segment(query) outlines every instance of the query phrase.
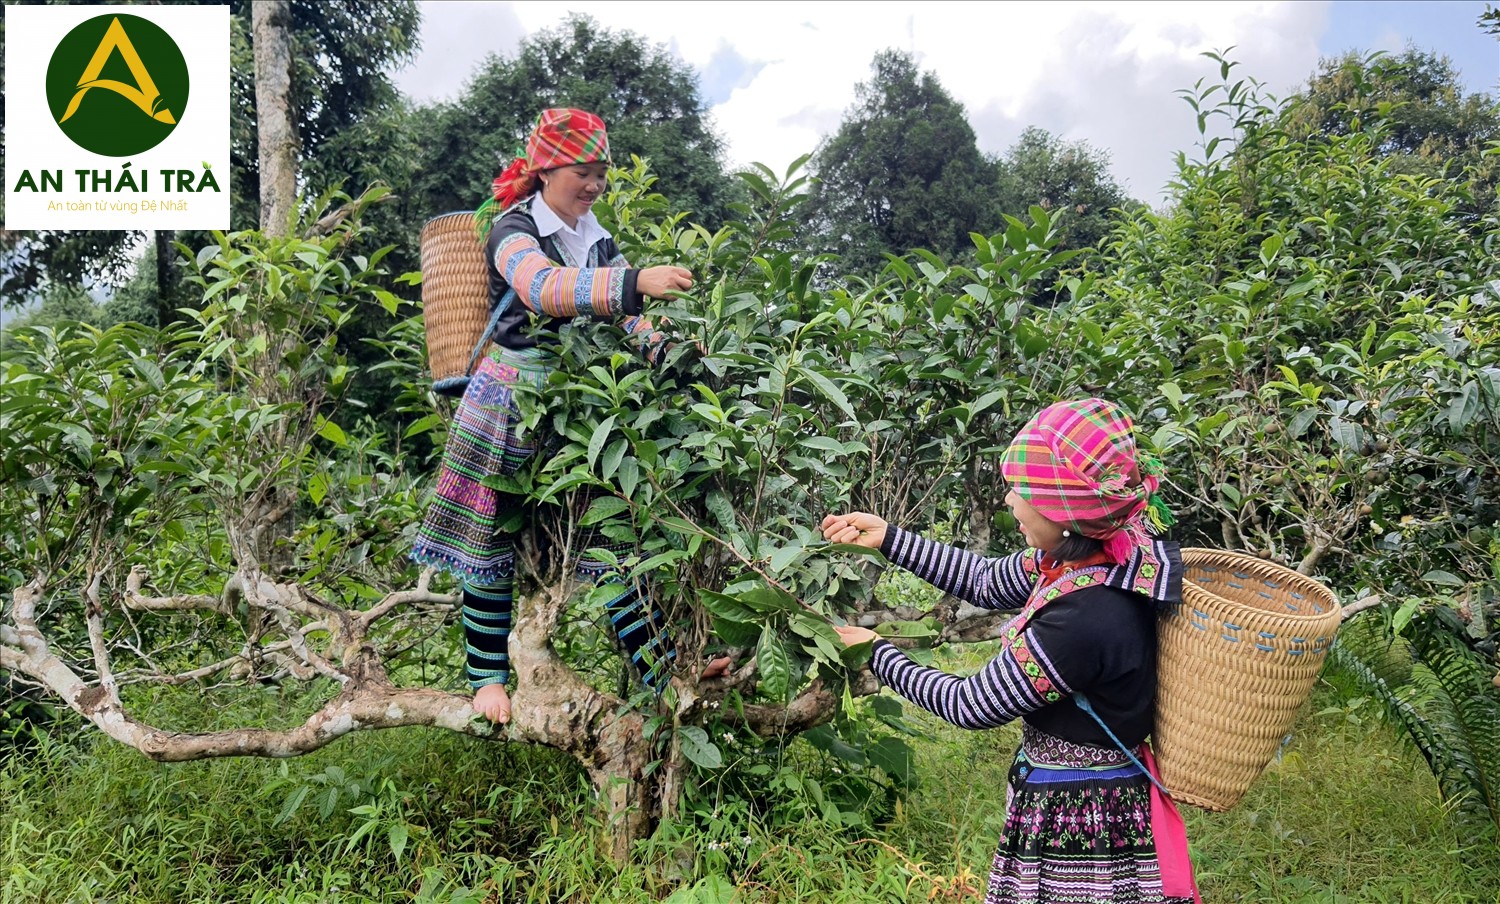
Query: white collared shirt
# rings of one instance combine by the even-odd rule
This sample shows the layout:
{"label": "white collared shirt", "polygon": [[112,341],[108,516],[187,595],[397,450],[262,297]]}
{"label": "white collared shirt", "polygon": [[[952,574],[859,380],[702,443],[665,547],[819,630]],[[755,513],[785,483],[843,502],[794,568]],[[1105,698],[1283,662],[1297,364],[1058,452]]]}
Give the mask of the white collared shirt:
{"label": "white collared shirt", "polygon": [[540,191],[531,198],[530,212],[541,237],[552,236],[566,259],[562,263],[566,266],[580,268],[589,266],[588,254],[591,247],[599,241],[610,236],[591,211],[579,218],[576,228],[568,226],[544,201]]}

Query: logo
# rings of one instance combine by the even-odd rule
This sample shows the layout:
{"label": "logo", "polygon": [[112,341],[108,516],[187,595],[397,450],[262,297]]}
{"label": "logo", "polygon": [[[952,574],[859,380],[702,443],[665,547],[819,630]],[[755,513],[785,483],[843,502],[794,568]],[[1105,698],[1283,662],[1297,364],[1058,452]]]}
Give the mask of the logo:
{"label": "logo", "polygon": [[77,145],[96,154],[119,157],[137,154],[157,146],[173,132],[186,110],[189,86],[188,66],[179,47],[163,29],[147,19],[125,14],[110,14],[87,19],[68,32],[54,50],[47,69],[46,94],[52,117],[64,134]]}
{"label": "logo", "polygon": [[231,226],[231,18],[229,6],[152,3],[116,5],[6,3],[0,50],[11,90],[0,90],[4,127],[0,163],[5,189],[0,201],[5,230],[225,230]]}

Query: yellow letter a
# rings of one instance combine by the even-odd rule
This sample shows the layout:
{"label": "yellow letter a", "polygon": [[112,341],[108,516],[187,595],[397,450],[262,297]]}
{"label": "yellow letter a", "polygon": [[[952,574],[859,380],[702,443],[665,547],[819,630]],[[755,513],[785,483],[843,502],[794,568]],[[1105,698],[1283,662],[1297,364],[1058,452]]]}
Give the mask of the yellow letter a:
{"label": "yellow letter a", "polygon": [[[162,99],[150,75],[119,21],[114,18],[80,79],[74,94],[64,115],[57,121],[64,122],[75,113],[84,95],[90,88],[98,87],[115,92],[130,101],[147,115],[165,124],[176,124],[172,113],[166,109],[153,109]],[[112,79],[98,79],[112,51],[117,48],[137,83],[133,87]]]}

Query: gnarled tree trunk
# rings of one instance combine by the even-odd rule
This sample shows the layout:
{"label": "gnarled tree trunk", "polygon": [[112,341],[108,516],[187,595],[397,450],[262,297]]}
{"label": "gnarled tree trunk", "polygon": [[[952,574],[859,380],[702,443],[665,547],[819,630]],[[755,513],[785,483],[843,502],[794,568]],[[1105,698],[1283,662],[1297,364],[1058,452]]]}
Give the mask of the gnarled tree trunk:
{"label": "gnarled tree trunk", "polygon": [[[280,582],[262,574],[248,555],[246,564],[227,581],[222,595],[149,596],[144,590],[149,575],[138,567],[124,580],[124,592],[111,600],[102,571],[94,574],[84,595],[91,660],[69,662],[39,624],[38,613],[49,591],[42,578],[14,590],[8,620],[0,623],[0,668],[44,688],[109,736],[157,761],[174,762],[231,756],[294,757],[317,750],[354,731],[417,725],[435,726],[479,737],[548,746],[573,755],[595,784],[615,857],[627,858],[633,843],[648,836],[660,818],[675,811],[688,765],[670,734],[645,737],[646,713],[631,708],[617,695],[597,691],[560,657],[550,643],[575,584],[555,577],[533,582],[518,602],[510,652],[516,683],[511,722],[500,728],[476,716],[469,697],[430,689],[395,687],[388,678],[371,628],[382,619],[431,615],[451,617],[456,599],[427,589],[431,573],[424,573],[416,588],[391,593],[367,609],[344,609],[321,600],[299,584]],[[178,732],[144,723],[130,713],[121,699],[106,619],[111,609],[166,616],[196,611],[234,619],[243,606],[263,628],[235,655],[181,674],[134,675],[131,679],[179,685],[225,677],[331,678],[341,690],[299,725],[284,729],[240,728],[201,733]],[[840,690],[818,680],[786,705],[747,705],[742,716],[727,706],[716,715],[765,737],[794,735],[829,720],[841,704]],[[677,675],[660,701],[672,724],[693,724],[731,691],[756,680],[753,659],[720,680],[700,685],[693,674]],[[855,694],[874,693],[876,683],[867,675],[856,679]]]}

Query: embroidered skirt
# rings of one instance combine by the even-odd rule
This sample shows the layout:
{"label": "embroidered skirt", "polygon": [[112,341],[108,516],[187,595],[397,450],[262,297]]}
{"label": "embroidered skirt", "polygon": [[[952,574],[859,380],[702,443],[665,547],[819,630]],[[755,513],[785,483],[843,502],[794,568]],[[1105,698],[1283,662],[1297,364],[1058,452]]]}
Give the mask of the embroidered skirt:
{"label": "embroidered skirt", "polygon": [[446,570],[458,578],[479,584],[492,584],[515,573],[512,536],[518,525],[521,497],[482,484],[485,477],[513,475],[538,450],[535,434],[521,436],[516,391],[523,386],[539,391],[552,369],[541,358],[493,345],[479,364],[465,391],[452,422],[435,493],[410,554],[414,561]]}
{"label": "embroidered skirt", "polygon": [[1173,904],[1190,899],[1164,897],[1151,824],[1151,788],[1148,778],[1118,750],[1071,743],[1024,724],[1022,744],[1008,778],[1006,819],[992,869],[985,904]]}

